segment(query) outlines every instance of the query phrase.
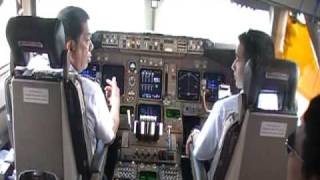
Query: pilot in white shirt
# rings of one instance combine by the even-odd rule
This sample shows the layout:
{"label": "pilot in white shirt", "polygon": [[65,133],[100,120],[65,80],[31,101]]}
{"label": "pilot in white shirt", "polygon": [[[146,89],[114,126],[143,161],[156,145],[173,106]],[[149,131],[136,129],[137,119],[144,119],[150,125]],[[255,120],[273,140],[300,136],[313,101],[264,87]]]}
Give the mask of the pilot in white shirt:
{"label": "pilot in white shirt", "polygon": [[[92,146],[92,153],[95,152],[97,138],[98,139],[105,143],[110,143],[115,137],[119,126],[120,116],[119,118],[120,102],[120,92],[115,77],[106,81],[107,85],[103,91],[98,83],[85,77],[80,77],[81,81],[85,104],[87,124]],[[82,72],[87,66],[91,58],[91,52],[93,48],[93,45],[90,39],[91,35],[89,32],[88,22],[89,16],[84,10],[78,7],[70,6],[60,10],[57,18],[61,20],[63,24],[66,37],[65,47],[67,51],[67,57],[72,69],[77,72]],[[108,108],[107,104],[108,102],[111,108]]]}
{"label": "pilot in white shirt", "polygon": [[[232,113],[238,113],[240,116],[240,111],[242,104],[242,98],[241,94],[234,95],[225,99],[220,100],[215,103],[208,118],[204,124],[201,130],[196,129],[192,131],[187,140],[186,145],[186,154],[189,155],[189,147],[192,142],[194,146],[193,153],[198,160],[211,160],[214,156],[220,140],[223,129],[223,124],[227,117]],[[249,30],[248,32],[242,33],[239,37],[239,44],[237,48],[235,53],[236,57],[231,67],[233,71],[237,89],[243,89],[244,69],[246,62],[250,59],[256,63],[262,63],[258,61],[260,60],[267,61],[274,60],[274,47],[273,42],[269,35],[268,35],[263,32],[255,30]]]}
{"label": "pilot in white shirt", "polygon": [[95,152],[96,144],[96,139],[100,140],[106,144],[111,142],[115,138],[115,134],[112,128],[114,124],[110,114],[110,111],[107,105],[105,96],[102,91],[100,85],[96,82],[92,80],[85,77],[81,77],[82,87],[84,97],[85,101],[85,107],[88,129],[92,140],[91,145],[93,154]]}
{"label": "pilot in white shirt", "polygon": [[241,94],[237,94],[221,100],[216,102],[213,107],[207,119],[198,135],[196,140],[194,143],[194,148],[193,153],[195,157],[199,160],[207,160],[212,159],[215,153],[218,146],[219,140],[221,136],[223,128],[223,124],[229,115],[233,113],[240,113],[242,96]]}

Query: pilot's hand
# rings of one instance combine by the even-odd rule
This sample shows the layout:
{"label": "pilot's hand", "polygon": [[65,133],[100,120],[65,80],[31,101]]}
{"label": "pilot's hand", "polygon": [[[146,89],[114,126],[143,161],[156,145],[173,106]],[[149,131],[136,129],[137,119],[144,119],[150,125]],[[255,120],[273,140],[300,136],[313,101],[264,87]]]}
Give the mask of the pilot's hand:
{"label": "pilot's hand", "polygon": [[186,140],[185,152],[188,157],[190,153],[190,145],[194,143],[197,138],[198,135],[200,131],[198,130],[194,130],[196,131],[192,131],[188,137],[187,142]]}
{"label": "pilot's hand", "polygon": [[105,94],[109,105],[111,105],[111,107],[119,107],[120,105],[120,91],[117,85],[116,77],[113,77],[112,80],[108,79],[106,79],[106,82],[107,84],[104,89],[105,90]]}

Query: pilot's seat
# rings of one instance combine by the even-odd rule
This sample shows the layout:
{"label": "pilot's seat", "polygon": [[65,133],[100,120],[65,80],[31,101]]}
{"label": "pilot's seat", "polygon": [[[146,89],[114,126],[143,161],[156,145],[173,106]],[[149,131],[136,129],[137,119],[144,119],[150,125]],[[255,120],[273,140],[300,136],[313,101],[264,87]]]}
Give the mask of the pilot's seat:
{"label": "pilot's seat", "polygon": [[265,64],[254,67],[250,60],[245,67],[244,92],[242,96],[242,112],[230,115],[224,124],[223,131],[220,141],[208,172],[207,173],[202,162],[191,156],[192,167],[194,179],[235,180],[281,180],[286,179],[286,175],[287,155],[285,145],[286,138],[296,127],[297,120],[295,98],[297,75],[297,69],[295,64],[291,62],[283,60],[275,60]]}
{"label": "pilot's seat", "polygon": [[[107,146],[99,142],[96,149],[96,152],[92,152],[89,140],[84,110],[85,109],[81,86],[81,81],[77,74],[68,72],[68,64],[65,54],[65,38],[63,25],[61,21],[57,19],[46,19],[35,17],[30,17],[19,16],[10,19],[7,26],[7,37],[11,50],[12,55],[11,62],[11,79],[7,84],[6,88],[11,96],[7,98],[7,107],[12,118],[13,144],[15,152],[15,166],[17,179],[63,179],[67,180],[86,179],[103,179],[104,167],[106,160]],[[47,65],[47,68],[38,69],[30,66],[29,61],[36,65]]]}

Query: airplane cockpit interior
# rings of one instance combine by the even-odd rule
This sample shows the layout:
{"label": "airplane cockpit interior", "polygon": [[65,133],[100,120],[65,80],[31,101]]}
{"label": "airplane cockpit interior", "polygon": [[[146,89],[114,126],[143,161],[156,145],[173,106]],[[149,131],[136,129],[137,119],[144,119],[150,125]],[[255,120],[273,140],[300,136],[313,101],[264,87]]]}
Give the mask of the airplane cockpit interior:
{"label": "airplane cockpit interior", "polygon": [[120,112],[121,120],[119,130],[121,134],[119,138],[119,143],[114,145],[118,149],[113,179],[138,179],[144,179],[148,177],[152,179],[183,179],[183,171],[187,169],[181,166],[181,161],[187,161],[184,156],[184,148],[187,137],[193,126],[201,124],[201,119],[207,116],[207,112],[203,107],[231,94],[230,86],[232,79],[230,69],[209,58],[204,56],[205,48],[214,48],[218,57],[225,54],[225,58],[231,61],[235,50],[221,49],[208,40],[199,38],[172,36],[146,33],[126,33],[102,31],[97,31],[92,37],[95,48],[92,60],[87,70],[82,73],[97,79],[103,87],[106,79],[115,76],[119,84],[121,95],[121,103]]}
{"label": "airplane cockpit interior", "polygon": [[[4,93],[5,104],[4,113],[8,137],[6,145],[2,145],[2,140],[0,132],[0,145],[10,149],[3,155],[0,149],[0,179],[17,180],[176,180],[271,180],[280,180],[287,179],[287,168],[288,156],[286,144],[287,137],[294,132],[300,121],[297,113],[299,104],[296,95],[301,89],[300,64],[286,56],[277,56],[270,61],[256,65],[251,58],[244,65],[243,90],[237,89],[233,64],[238,55],[237,45],[217,42],[208,37],[152,31],[120,31],[105,29],[99,29],[92,32],[89,40],[92,44],[91,59],[83,71],[76,73],[67,57],[65,28],[62,21],[55,17],[46,17],[36,16],[35,8],[39,0],[17,0],[16,6],[31,10],[29,14],[22,14],[10,18],[6,24],[6,38],[10,59],[7,68],[7,76],[0,93]],[[108,145],[96,139],[96,145],[92,148],[89,124],[86,108],[86,99],[83,87],[84,78],[98,84],[105,95],[105,88],[115,76],[120,95],[119,126],[114,138]],[[201,160],[193,153],[194,144],[188,144],[188,139],[197,127],[200,131],[213,109],[214,104],[239,95],[239,111],[228,114],[222,124],[221,135],[214,154],[210,160]],[[261,9],[272,12],[273,26],[269,34],[278,49],[277,31],[285,28],[280,25],[282,14],[278,7],[289,7],[283,3],[275,3],[271,0],[262,1],[258,0],[254,3],[233,0],[231,2],[260,9],[259,3],[268,4]],[[156,4],[167,0],[149,0]],[[154,13],[159,6],[152,6]],[[185,152],[190,145],[190,153]],[[6,159],[2,164],[2,155]],[[227,29],[224,36],[229,36]],[[106,101],[109,109],[113,108]],[[301,12],[307,11],[301,8]]]}

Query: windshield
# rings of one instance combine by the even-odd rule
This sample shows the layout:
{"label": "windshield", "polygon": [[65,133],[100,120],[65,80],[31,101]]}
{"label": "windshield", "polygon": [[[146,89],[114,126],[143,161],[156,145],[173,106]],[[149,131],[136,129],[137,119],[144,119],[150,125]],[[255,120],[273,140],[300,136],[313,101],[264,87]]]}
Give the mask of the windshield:
{"label": "windshield", "polygon": [[84,9],[89,13],[90,19],[89,24],[92,32],[99,30],[117,31],[126,32],[152,32],[165,34],[190,36],[210,39],[215,42],[231,44],[236,44],[238,35],[249,29],[258,29],[270,34],[271,30],[271,19],[268,11],[255,10],[238,5],[227,0],[198,0],[194,1],[178,0],[163,0],[159,1],[158,6],[155,11],[155,17],[154,32],[149,28],[152,17],[152,10],[150,0],[109,0],[105,1],[91,0],[57,0],[53,1],[47,0],[37,0],[37,15],[43,17],[56,17],[59,11],[63,8],[70,5],[78,6]]}

